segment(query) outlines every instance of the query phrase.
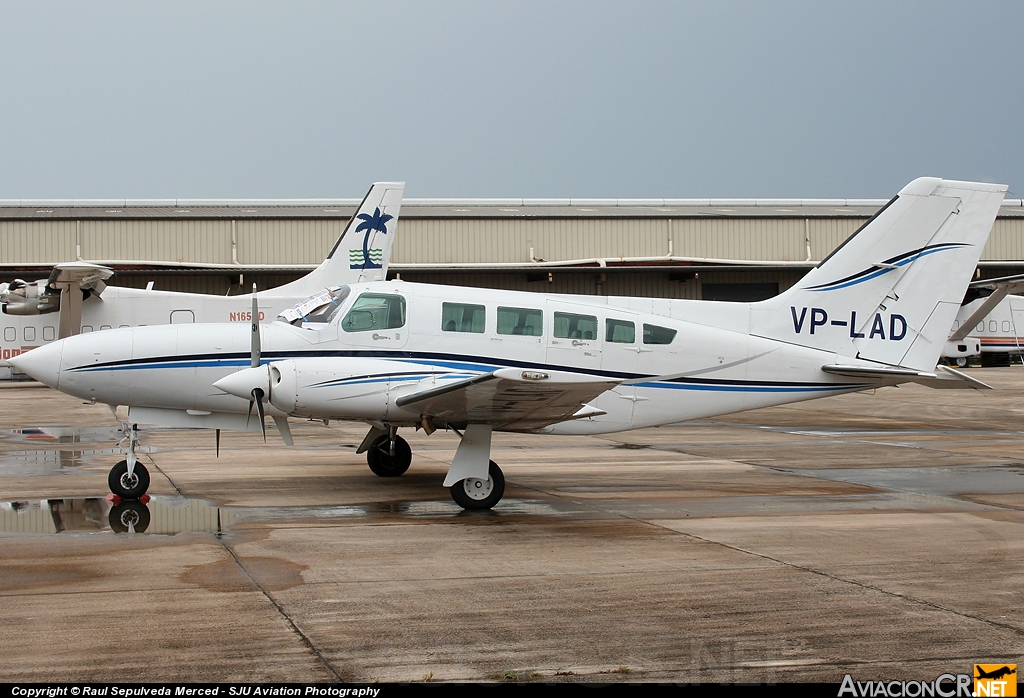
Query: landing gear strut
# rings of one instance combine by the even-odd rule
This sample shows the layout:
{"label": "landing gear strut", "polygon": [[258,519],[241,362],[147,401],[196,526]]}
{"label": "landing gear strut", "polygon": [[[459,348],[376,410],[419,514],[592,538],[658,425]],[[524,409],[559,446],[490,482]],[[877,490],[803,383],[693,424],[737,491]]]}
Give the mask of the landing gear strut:
{"label": "landing gear strut", "polygon": [[484,424],[469,424],[461,435],[461,440],[450,468],[444,482],[449,488],[453,500],[460,506],[468,510],[490,509],[499,502],[504,493],[505,481],[501,470],[493,460],[489,460],[492,426]]}
{"label": "landing gear strut", "polygon": [[139,440],[138,435],[137,425],[133,423],[129,429],[127,424],[122,424],[122,429],[128,440],[127,454],[126,459],[115,464],[108,475],[108,485],[112,493],[124,499],[136,500],[146,493],[150,484],[150,477],[148,471],[143,464],[137,461],[135,450]]}

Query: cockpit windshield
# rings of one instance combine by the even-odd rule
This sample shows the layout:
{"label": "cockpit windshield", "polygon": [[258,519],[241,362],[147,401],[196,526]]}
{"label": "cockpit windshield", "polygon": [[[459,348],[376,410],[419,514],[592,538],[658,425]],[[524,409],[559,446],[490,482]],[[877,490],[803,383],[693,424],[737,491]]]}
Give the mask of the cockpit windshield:
{"label": "cockpit windshield", "polygon": [[329,287],[284,311],[275,320],[308,329],[320,329],[329,324],[348,296],[351,290],[349,286],[343,285],[334,287]]}

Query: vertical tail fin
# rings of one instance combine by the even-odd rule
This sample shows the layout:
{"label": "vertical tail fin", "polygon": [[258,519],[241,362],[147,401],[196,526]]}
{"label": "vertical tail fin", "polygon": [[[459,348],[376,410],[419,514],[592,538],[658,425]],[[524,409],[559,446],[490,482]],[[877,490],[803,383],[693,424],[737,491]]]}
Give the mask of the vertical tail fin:
{"label": "vertical tail fin", "polygon": [[386,278],[404,191],[405,182],[379,182],[373,184],[326,259],[313,271],[301,278],[272,290],[273,295],[310,295],[328,286],[382,280]]}
{"label": "vertical tail fin", "polygon": [[908,185],[868,222],[792,288],[776,297],[751,306],[751,327],[754,334],[876,362],[923,371],[933,371],[978,262],[1007,186],[919,177]]}

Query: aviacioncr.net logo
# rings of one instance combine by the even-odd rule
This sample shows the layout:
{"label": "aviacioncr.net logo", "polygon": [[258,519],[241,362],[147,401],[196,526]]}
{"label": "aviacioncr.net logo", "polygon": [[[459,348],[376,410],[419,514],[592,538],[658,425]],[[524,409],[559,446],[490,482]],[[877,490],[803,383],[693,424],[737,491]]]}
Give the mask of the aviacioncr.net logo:
{"label": "aviacioncr.net logo", "polygon": [[885,680],[855,681],[850,674],[845,674],[837,697],[849,696],[853,698],[875,698],[879,697],[898,698],[973,698],[972,677],[968,674],[956,674],[942,674],[932,681],[915,681]]}

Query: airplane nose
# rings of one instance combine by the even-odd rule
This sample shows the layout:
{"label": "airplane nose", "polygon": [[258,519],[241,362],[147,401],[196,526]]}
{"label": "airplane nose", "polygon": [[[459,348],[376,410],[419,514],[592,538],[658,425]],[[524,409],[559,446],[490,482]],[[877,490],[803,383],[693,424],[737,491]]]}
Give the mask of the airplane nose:
{"label": "airplane nose", "polygon": [[35,348],[9,359],[10,364],[37,380],[53,388],[57,388],[60,374],[62,352],[64,343],[62,340]]}

